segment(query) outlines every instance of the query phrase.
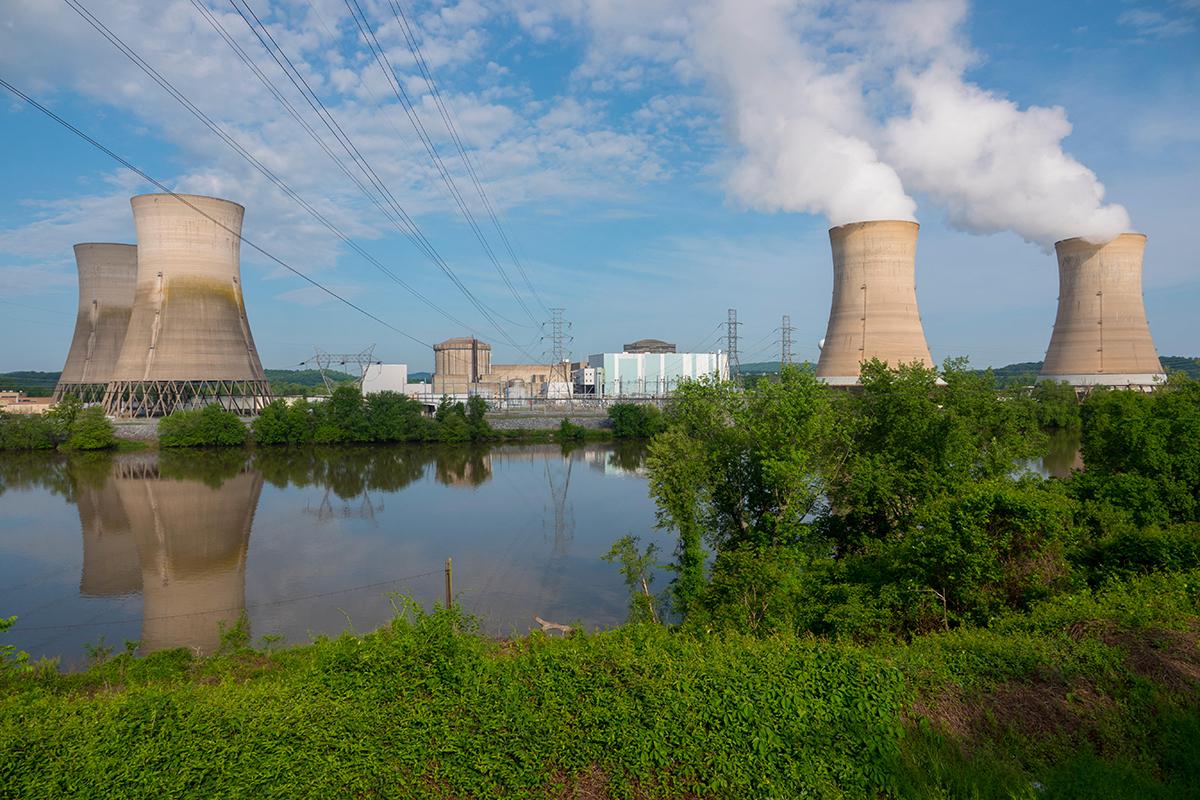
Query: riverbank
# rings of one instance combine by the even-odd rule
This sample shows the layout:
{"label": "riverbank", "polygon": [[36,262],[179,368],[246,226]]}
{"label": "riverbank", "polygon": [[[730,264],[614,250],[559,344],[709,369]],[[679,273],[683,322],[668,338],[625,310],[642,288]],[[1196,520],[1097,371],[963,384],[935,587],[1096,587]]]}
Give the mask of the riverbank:
{"label": "riverbank", "polygon": [[0,677],[0,783],[6,796],[33,798],[78,795],[137,797],[259,796],[308,797],[1018,797],[1185,798],[1200,780],[1195,754],[1200,746],[1199,572],[1145,578],[1059,599],[986,630],[967,629],[866,646],[806,637],[704,636],[646,624],[562,639],[536,635],[501,642],[478,636],[456,612],[423,613],[402,603],[393,624],[367,635],[346,634],[288,650],[253,650],[237,628],[225,635],[221,653],[203,660],[176,649],[141,659],[122,654],[71,676],[46,669]]}

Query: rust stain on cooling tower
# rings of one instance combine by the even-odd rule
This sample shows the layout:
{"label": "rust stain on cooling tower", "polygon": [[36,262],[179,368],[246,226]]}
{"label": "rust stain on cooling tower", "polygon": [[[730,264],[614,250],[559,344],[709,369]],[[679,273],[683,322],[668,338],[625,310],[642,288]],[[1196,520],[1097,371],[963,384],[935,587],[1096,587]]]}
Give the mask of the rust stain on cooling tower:
{"label": "rust stain on cooling tower", "polygon": [[137,250],[135,245],[104,243],[81,243],[74,246],[79,279],[79,303],[75,327],[70,347],[55,393],[57,399],[65,393],[74,393],[86,400],[97,399],[104,385],[112,379],[126,335],[134,301],[137,272]]}
{"label": "rust stain on cooling tower", "polygon": [[1039,378],[1067,382],[1077,386],[1098,385],[1151,385],[1165,378],[1149,329],[1142,296],[1142,272],[1146,236],[1127,232],[1105,244],[1094,244],[1080,238],[1066,239],[1055,244],[1059,268],[1060,287],[1056,321]]}
{"label": "rust stain on cooling tower", "polygon": [[833,295],[827,331],[816,371],[818,377],[833,385],[857,383],[862,363],[877,358],[893,366],[903,363],[919,362],[929,367],[933,366],[918,310],[915,287],[915,257],[919,226],[914,221],[883,220],[852,223],[829,229],[834,271]]}

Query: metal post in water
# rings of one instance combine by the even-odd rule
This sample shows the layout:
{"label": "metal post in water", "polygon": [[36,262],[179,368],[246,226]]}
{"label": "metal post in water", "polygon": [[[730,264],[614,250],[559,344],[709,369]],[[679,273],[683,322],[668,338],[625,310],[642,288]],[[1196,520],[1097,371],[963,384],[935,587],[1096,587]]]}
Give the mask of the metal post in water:
{"label": "metal post in water", "polygon": [[447,558],[445,564],[445,609],[451,608],[453,601],[452,566],[452,558]]}

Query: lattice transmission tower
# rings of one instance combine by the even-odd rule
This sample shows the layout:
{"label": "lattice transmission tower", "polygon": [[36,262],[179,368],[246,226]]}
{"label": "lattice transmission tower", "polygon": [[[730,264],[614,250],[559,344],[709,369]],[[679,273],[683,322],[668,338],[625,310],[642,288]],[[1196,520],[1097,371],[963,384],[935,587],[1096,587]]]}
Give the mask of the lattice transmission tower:
{"label": "lattice transmission tower", "polygon": [[548,323],[550,330],[550,354],[553,361],[551,367],[550,382],[558,381],[569,384],[571,380],[569,365],[570,354],[567,346],[573,339],[567,332],[571,325],[564,320],[564,308],[550,308],[551,318]]}
{"label": "lattice transmission tower", "polygon": [[782,318],[781,330],[781,368],[786,365],[792,364],[792,334],[795,330],[790,323],[790,315],[785,314]]}
{"label": "lattice transmission tower", "polygon": [[737,313],[736,309],[728,308],[727,327],[727,353],[730,379],[734,378],[740,371],[740,363],[738,353],[738,327],[741,323],[737,322]]}
{"label": "lattice transmission tower", "polygon": [[375,362],[373,352],[375,345],[373,344],[359,353],[347,354],[338,354],[325,352],[314,346],[315,355],[310,361],[316,364],[328,391],[331,395],[337,383],[330,377],[329,372],[335,370],[345,372],[344,367],[351,365],[358,367],[358,373],[354,383],[361,389],[367,367]]}

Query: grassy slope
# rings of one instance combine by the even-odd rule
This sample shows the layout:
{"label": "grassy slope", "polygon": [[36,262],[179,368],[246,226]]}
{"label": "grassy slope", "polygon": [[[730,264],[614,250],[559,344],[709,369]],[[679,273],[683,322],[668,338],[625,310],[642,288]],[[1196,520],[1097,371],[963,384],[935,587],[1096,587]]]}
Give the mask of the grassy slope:
{"label": "grassy slope", "polygon": [[206,660],[173,650],[142,659],[120,656],[79,675],[43,674],[0,679],[0,796],[251,797],[784,797],[1074,797],[1185,798],[1200,783],[1199,604],[1200,573],[1184,573],[1061,600],[988,631],[960,631],[921,637],[906,645],[861,646],[798,638],[697,637],[646,625],[553,641],[540,635],[498,643],[464,632],[453,614],[399,616],[390,628],[271,654],[236,647]]}

